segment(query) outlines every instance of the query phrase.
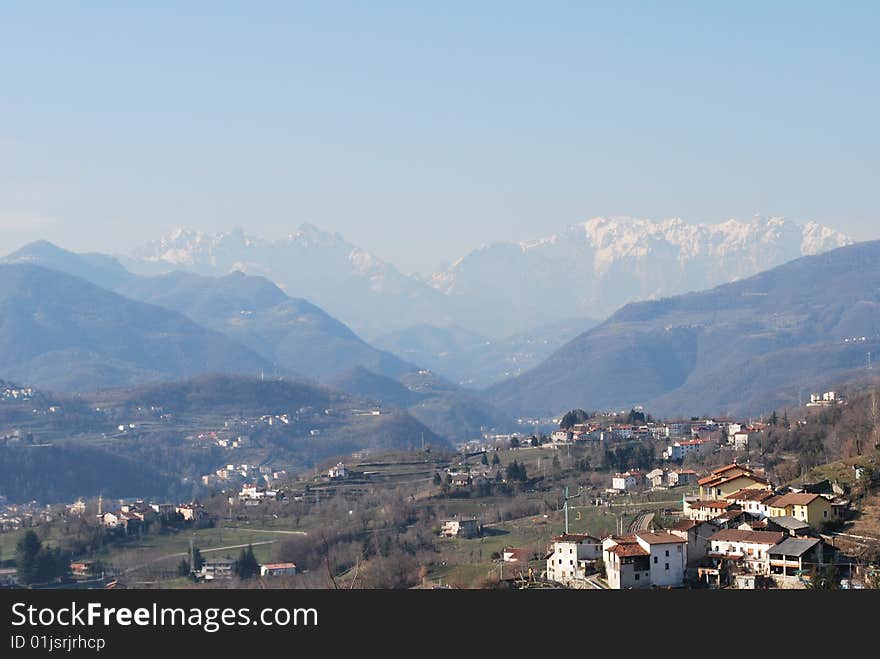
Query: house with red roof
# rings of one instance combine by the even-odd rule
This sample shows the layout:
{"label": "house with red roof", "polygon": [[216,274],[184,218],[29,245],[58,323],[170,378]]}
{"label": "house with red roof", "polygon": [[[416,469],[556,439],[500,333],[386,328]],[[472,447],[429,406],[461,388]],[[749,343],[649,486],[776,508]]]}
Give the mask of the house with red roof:
{"label": "house with red roof", "polygon": [[656,587],[679,587],[683,586],[687,561],[688,540],[668,531],[651,532],[640,531],[630,535],[608,537],[601,543],[608,585],[613,589],[647,588]]}

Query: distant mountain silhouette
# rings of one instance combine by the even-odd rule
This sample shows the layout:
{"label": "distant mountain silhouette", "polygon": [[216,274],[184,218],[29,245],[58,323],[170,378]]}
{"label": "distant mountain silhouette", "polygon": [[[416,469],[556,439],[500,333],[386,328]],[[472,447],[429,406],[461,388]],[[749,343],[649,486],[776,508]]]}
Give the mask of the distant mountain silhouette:
{"label": "distant mountain silhouette", "polygon": [[492,339],[458,327],[441,327],[423,324],[390,333],[374,339],[373,344],[406,360],[431,369],[466,387],[483,388],[518,375],[536,366],[558,348],[574,337],[596,325],[598,321],[588,318],[566,318],[547,323],[526,332],[511,334]]}
{"label": "distant mountain silhouette", "polygon": [[20,264],[0,264],[0,372],[9,379],[54,390],[84,391],[145,381],[185,377],[213,371],[256,374],[271,367],[270,363],[251,350],[218,332],[204,328],[179,313],[126,298],[77,277],[33,265]]}
{"label": "distant mountain silhouette", "polygon": [[626,408],[640,403],[656,414],[759,413],[794,403],[814,389],[857,376],[866,365],[867,352],[880,353],[880,242],[867,242],[805,257],[744,280],[705,291],[626,306],[601,325],[576,337],[531,371],[490,388],[486,394],[503,409],[529,414],[553,414],[572,408]]}
{"label": "distant mountain silhouette", "polygon": [[289,297],[267,278],[235,272],[218,278],[179,271],[157,276],[140,276],[130,273],[113,257],[91,254],[77,254],[43,241],[26,246],[3,259],[6,264],[32,264],[80,277],[129,298],[177,311],[203,326],[222,333],[257,352],[267,361],[267,372],[298,375],[324,381],[356,366],[364,366],[380,374],[394,376],[418,368],[388,353],[376,349],[366,343],[346,326],[306,300]]}
{"label": "distant mountain silhouette", "polygon": [[267,279],[237,272],[221,277],[212,277],[180,272],[154,277],[136,277],[119,286],[118,291],[126,296],[179,311],[202,325],[219,331],[249,347],[272,363],[279,372],[295,373],[321,381],[326,381],[356,366],[363,366],[383,375],[396,376],[417,368],[388,353],[373,348],[346,326],[306,300],[291,298]]}
{"label": "distant mountain silhouette", "polygon": [[438,434],[456,442],[480,437],[483,430],[509,431],[515,429],[513,418],[484,400],[480,394],[460,387],[429,371],[423,370],[405,373],[398,379],[393,379],[373,373],[359,366],[339,376],[330,384],[335,388],[389,405],[405,408],[410,414]]}

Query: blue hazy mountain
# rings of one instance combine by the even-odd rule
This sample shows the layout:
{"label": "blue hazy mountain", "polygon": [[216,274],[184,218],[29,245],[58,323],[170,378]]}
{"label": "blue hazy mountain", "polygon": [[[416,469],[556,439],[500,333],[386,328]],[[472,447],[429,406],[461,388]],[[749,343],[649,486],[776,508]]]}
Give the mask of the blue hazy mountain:
{"label": "blue hazy mountain", "polygon": [[533,414],[553,414],[572,408],[624,408],[640,404],[659,414],[759,413],[797,402],[812,390],[857,376],[867,365],[869,353],[880,355],[880,242],[866,242],[799,259],[752,277],[706,291],[627,305],[599,326],[574,338],[535,368],[518,377],[491,387],[486,394],[503,409]]}

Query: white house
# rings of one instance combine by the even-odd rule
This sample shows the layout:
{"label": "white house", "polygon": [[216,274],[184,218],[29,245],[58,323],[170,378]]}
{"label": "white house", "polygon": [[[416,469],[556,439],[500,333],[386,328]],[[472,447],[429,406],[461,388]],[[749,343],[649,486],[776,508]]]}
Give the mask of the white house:
{"label": "white house", "polygon": [[741,509],[759,517],[764,517],[769,515],[769,510],[767,503],[776,497],[772,491],[761,489],[749,489],[740,490],[727,496],[726,500],[739,505]]}
{"label": "white house", "polygon": [[566,443],[572,440],[573,435],[571,431],[564,429],[557,429],[551,433],[551,441],[558,443]]}
{"label": "white house", "polygon": [[296,565],[290,561],[285,563],[278,563],[264,564],[260,565],[260,572],[261,576],[273,576],[296,575]]}
{"label": "white house", "polygon": [[547,560],[547,579],[567,585],[578,579],[583,579],[586,575],[586,562],[599,560],[602,555],[602,545],[600,539],[584,534],[563,534],[552,539],[551,553]]}
{"label": "white house", "polygon": [[665,475],[662,469],[657,468],[649,472],[645,476],[646,482],[653,488],[662,487],[664,483],[664,477]]}
{"label": "white house", "polygon": [[451,537],[474,538],[478,536],[480,532],[479,524],[476,518],[468,519],[462,519],[452,518],[454,519],[443,520],[441,528],[441,536],[446,537]]}
{"label": "white house", "polygon": [[212,558],[204,560],[201,570],[196,574],[200,577],[207,580],[230,578],[234,575],[235,560],[227,558]]}
{"label": "white house", "polygon": [[206,515],[203,507],[201,504],[193,502],[194,503],[185,503],[176,507],[176,512],[182,516],[185,521],[192,521],[200,519]]}
{"label": "white house", "polygon": [[702,521],[714,519],[731,510],[740,510],[739,505],[734,502],[725,500],[704,500],[689,498],[683,499],[683,512],[689,519]]}
{"label": "white house", "polygon": [[725,529],[713,534],[709,539],[710,547],[707,555],[711,558],[726,560],[742,568],[747,572],[764,575],[769,573],[770,563],[770,549],[785,539],[785,534],[781,532],[758,531],[735,529]]}
{"label": "white house", "polygon": [[348,473],[346,469],[344,464],[340,462],[330,469],[328,473],[330,479],[343,479],[347,477]]}
{"label": "white house", "polygon": [[713,445],[712,441],[707,439],[691,439],[676,442],[668,446],[664,452],[663,457],[668,460],[677,461],[683,460],[687,455],[704,452],[711,449]]}
{"label": "white house", "polygon": [[694,470],[689,469],[685,470],[676,470],[668,472],[666,476],[667,484],[668,486],[673,487],[687,485],[696,483],[698,479],[697,473]]}
{"label": "white house", "polygon": [[157,514],[162,517],[167,518],[171,516],[175,513],[175,505],[170,503],[150,503],[150,508]]}
{"label": "white house", "polygon": [[750,433],[746,431],[742,431],[734,434],[731,439],[731,442],[736,450],[747,450],[749,447],[750,437]]}
{"label": "white house", "polygon": [[259,500],[265,498],[266,492],[257,484],[246,484],[241,487],[239,495],[239,499]]}
{"label": "white house", "polygon": [[644,473],[640,471],[629,471],[616,474],[612,477],[612,488],[619,491],[636,490],[640,488],[644,477]]}
{"label": "white house", "polygon": [[603,542],[603,555],[608,583],[612,589],[645,588],[654,587],[679,587],[683,585],[687,559],[687,539],[666,531],[661,532],[638,532],[634,535],[606,538]]}

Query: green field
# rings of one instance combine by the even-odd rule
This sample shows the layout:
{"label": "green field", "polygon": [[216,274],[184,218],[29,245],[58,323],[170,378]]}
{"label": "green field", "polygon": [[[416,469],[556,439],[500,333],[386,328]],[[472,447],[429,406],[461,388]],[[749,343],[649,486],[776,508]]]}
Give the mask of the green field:
{"label": "green field", "polygon": [[241,551],[240,545],[252,544],[258,562],[271,562],[273,555],[273,544],[289,535],[278,530],[263,531],[244,528],[212,528],[166,535],[152,534],[120,544],[111,546],[97,553],[80,557],[84,559],[98,559],[113,572],[132,578],[166,578],[171,577],[181,559],[188,555],[192,536],[194,546],[199,548],[205,558],[223,557],[237,559]]}
{"label": "green field", "polygon": [[[458,587],[471,587],[486,579],[491,579],[499,574],[499,561],[491,559],[494,552],[499,554],[507,547],[531,548],[542,556],[552,538],[564,532],[564,511],[553,511],[484,526],[484,537],[471,539],[439,539],[437,546],[442,556],[428,573],[428,580]],[[680,502],[684,487],[673,490],[623,497],[611,507],[583,506],[571,506],[569,512],[569,533],[586,533],[599,537],[614,533],[620,517],[625,531],[641,510],[658,510],[677,507],[669,502]],[[457,501],[457,509],[463,514],[479,514],[481,499]],[[534,561],[530,563],[538,575],[544,570],[544,561]],[[513,568],[505,565],[508,575]]]}
{"label": "green field", "polygon": [[[29,529],[21,529],[0,534],[0,566],[5,567],[12,567],[14,562],[15,550],[16,545],[19,540]],[[57,524],[43,524],[31,529],[36,532],[42,541],[51,545],[57,545],[61,532],[61,527]]]}

